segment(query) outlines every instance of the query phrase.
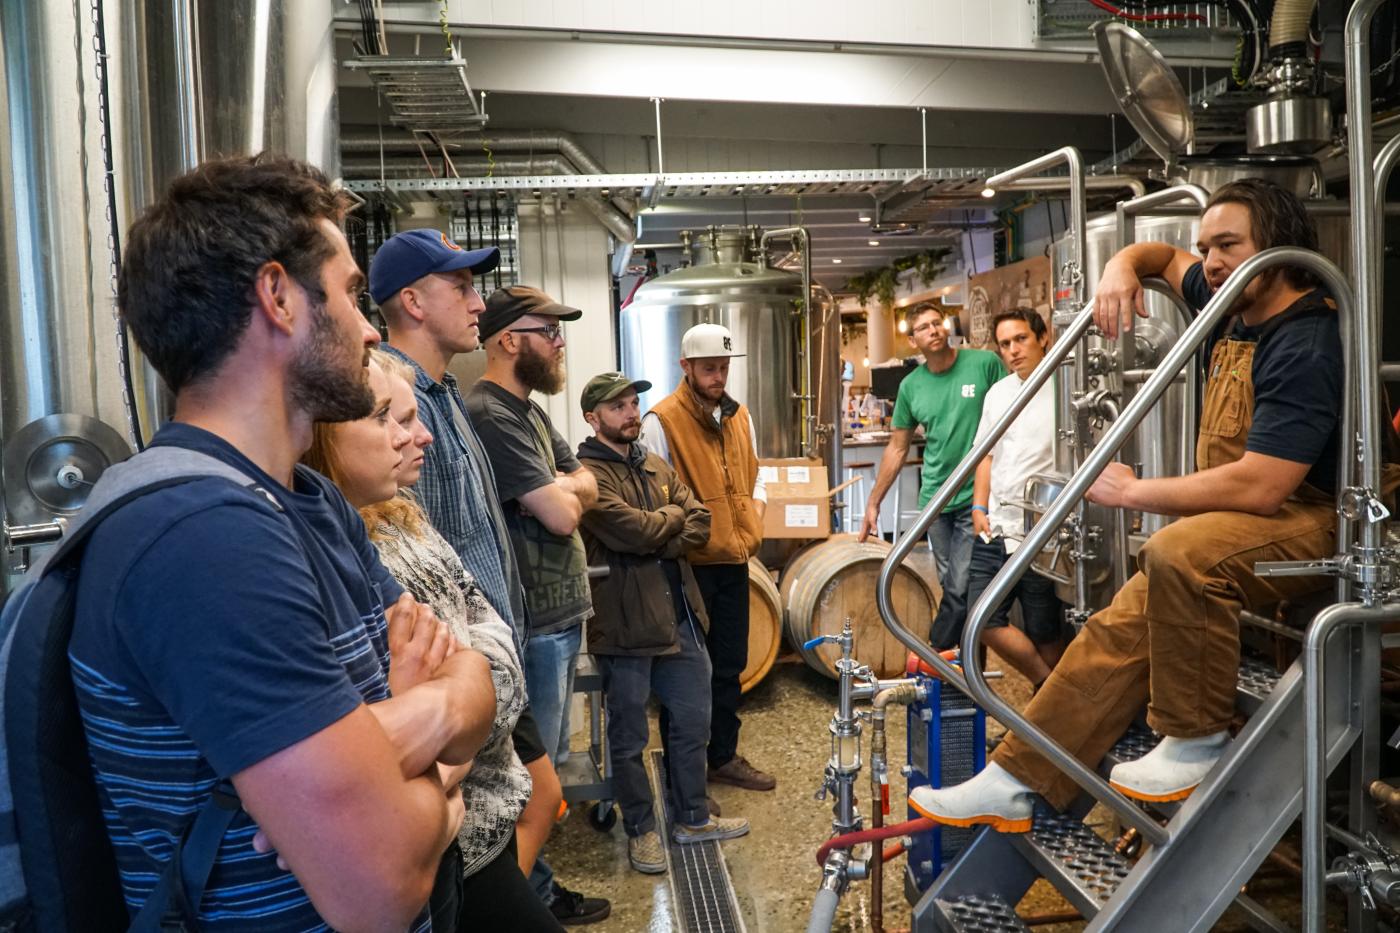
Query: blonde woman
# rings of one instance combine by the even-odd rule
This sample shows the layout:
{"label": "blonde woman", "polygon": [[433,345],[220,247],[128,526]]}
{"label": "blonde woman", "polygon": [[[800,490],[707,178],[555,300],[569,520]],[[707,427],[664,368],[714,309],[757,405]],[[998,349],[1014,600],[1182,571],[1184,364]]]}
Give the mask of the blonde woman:
{"label": "blonde woman", "polygon": [[518,870],[515,835],[516,824],[531,794],[530,777],[515,751],[511,735],[525,702],[525,688],[512,630],[492,608],[451,547],[436,533],[415,501],[399,489],[416,481],[424,447],[432,440],[414,416],[405,425],[390,412],[393,382],[401,379],[398,360],[374,350],[370,366],[370,383],[376,395],[375,413],[362,421],[317,426],[305,462],[330,478],[358,510],[387,570],[417,599],[429,605],[461,644],[475,649],[489,659],[498,706],[491,734],[462,783],[467,814],[456,843],[445,855],[433,896],[434,930],[498,929],[556,931],[561,928]]}

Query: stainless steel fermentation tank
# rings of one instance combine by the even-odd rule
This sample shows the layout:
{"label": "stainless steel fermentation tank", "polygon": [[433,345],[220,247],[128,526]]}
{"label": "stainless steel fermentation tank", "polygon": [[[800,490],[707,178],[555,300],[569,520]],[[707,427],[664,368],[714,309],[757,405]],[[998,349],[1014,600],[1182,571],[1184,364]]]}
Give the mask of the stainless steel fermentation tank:
{"label": "stainless steel fermentation tank", "polygon": [[[761,457],[795,457],[808,452],[826,459],[833,484],[840,479],[840,445],[838,411],[840,389],[839,326],[835,302],[814,291],[810,363],[804,360],[807,313],[801,276],[768,265],[761,253],[757,228],[713,228],[693,237],[695,264],[660,276],[642,285],[621,315],[622,368],[632,377],[649,380],[654,387],[640,398],[645,411],[675,389],[681,381],[680,342],[685,331],[699,323],[717,323],[732,330],[738,351],[746,354],[731,365],[728,393],[750,408]],[[803,451],[803,386],[810,385],[815,430],[808,430],[810,451]],[[804,365],[810,367],[804,380]]]}
{"label": "stainless steel fermentation tank", "polygon": [[258,0],[108,0],[74,4],[0,0],[0,67],[5,85],[0,116],[0,199],[4,206],[0,240],[0,563],[0,596],[31,557],[30,548],[55,540],[64,518],[78,511],[98,473],[152,434],[169,408],[158,379],[132,349],[130,391],[125,386],[113,291],[114,251],[128,225],[172,178],[208,156],[276,150],[307,159],[337,175],[333,4],[328,0],[284,4]]}

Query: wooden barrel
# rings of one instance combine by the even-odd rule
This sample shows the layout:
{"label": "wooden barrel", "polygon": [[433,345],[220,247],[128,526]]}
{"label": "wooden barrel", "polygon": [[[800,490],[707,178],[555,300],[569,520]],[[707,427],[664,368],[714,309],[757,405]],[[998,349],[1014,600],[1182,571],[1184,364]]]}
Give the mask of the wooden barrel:
{"label": "wooden barrel", "polygon": [[747,663],[740,677],[741,692],[747,692],[767,675],[774,663],[780,646],[783,614],[781,598],[771,573],[756,557],[749,560],[749,629]]}
{"label": "wooden barrel", "polygon": [[[805,642],[822,634],[840,634],[845,618],[851,617],[854,636],[853,657],[872,668],[880,678],[902,675],[908,650],[883,626],[875,600],[879,569],[891,546],[884,541],[869,540],[861,545],[852,535],[839,535],[812,545],[795,555],[784,569],[779,587],[786,610],[785,629],[789,640],[812,668],[833,678],[840,653],[838,646],[826,643],[808,651],[802,647]],[[916,632],[926,630],[938,604],[931,586],[906,563],[897,574],[892,595],[901,619]]]}

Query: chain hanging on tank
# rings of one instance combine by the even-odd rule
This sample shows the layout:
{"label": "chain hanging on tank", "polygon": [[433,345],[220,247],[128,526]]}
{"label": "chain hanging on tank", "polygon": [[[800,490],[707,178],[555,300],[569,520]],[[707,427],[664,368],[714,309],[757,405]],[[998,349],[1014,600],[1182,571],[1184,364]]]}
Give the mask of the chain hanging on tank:
{"label": "chain hanging on tank", "polygon": [[[100,137],[103,165],[104,213],[107,224],[110,293],[118,359],[122,382],[122,397],[129,435],[135,449],[139,452],[145,447],[136,400],[128,334],[118,306],[118,282],[120,266],[120,240],[117,217],[107,58],[102,0],[90,0],[90,14],[93,26],[93,46],[99,110]],[[80,21],[81,0],[74,0],[74,22]],[[85,111],[84,94],[79,94],[80,111]],[[85,113],[79,118],[86,123]],[[82,159],[86,165],[86,150]]]}

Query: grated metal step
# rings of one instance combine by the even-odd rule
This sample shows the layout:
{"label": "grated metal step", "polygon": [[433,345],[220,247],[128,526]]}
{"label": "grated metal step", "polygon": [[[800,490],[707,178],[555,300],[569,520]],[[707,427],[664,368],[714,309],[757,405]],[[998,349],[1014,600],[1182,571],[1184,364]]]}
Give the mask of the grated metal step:
{"label": "grated metal step", "polygon": [[1160,742],[1160,737],[1145,725],[1134,722],[1115,745],[1109,750],[1098,769],[1105,775],[1116,765],[1139,759],[1153,749]]}
{"label": "grated metal step", "polygon": [[650,751],[650,778],[653,789],[658,826],[666,841],[668,876],[679,933],[745,933],[745,927],[719,841],[679,844],[671,840],[673,821],[670,805],[669,782],[661,749]]}
{"label": "grated metal step", "polygon": [[935,923],[940,933],[1029,933],[1028,929],[1012,907],[997,895],[966,895],[949,900],[939,899],[935,901],[936,910]]}
{"label": "grated metal step", "polygon": [[1274,690],[1282,676],[1271,664],[1256,658],[1242,657],[1238,680],[1236,705],[1239,710],[1249,716],[1254,714]]}
{"label": "grated metal step", "polygon": [[1049,881],[1077,909],[1087,918],[1091,918],[1112,895],[1132,867],[1130,863],[1081,821],[1062,815],[1038,816],[1030,833],[1013,836],[1010,841],[1035,870]]}

